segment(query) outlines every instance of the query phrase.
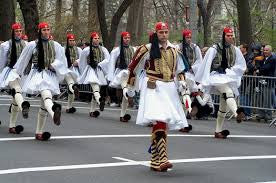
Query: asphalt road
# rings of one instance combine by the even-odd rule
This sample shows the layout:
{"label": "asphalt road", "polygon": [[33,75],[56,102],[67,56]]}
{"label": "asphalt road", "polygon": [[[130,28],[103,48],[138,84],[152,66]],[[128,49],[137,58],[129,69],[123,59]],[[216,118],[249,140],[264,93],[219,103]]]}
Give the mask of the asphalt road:
{"label": "asphalt road", "polygon": [[7,134],[9,120],[8,107],[10,100],[10,96],[0,96],[0,118],[2,122],[0,129],[0,183],[94,183],[159,183],[172,182],[215,183],[219,182],[228,183],[239,183],[276,182],[276,127],[269,127],[266,123],[245,122],[238,124],[233,121],[226,121],[224,127],[231,131],[231,136],[225,140],[213,138],[215,120],[203,121],[198,120],[190,121],[194,128],[191,133],[185,134],[174,131],[170,131],[168,151],[169,157],[174,166],[170,171],[161,173],[150,171],[148,165],[151,156],[147,151],[150,144],[150,128],[135,125],[136,111],[131,111],[132,118],[129,123],[119,123],[119,108],[107,108],[97,119],[88,117],[88,110],[89,104],[83,103],[75,103],[78,111],[74,114],[62,113],[62,122],[61,126],[55,126],[51,120],[47,118],[46,130],[52,133],[51,141],[43,142],[34,140],[34,134],[39,103],[39,99],[31,100],[32,107],[28,119],[24,119],[19,115],[18,124],[24,125],[25,129],[21,135]]}

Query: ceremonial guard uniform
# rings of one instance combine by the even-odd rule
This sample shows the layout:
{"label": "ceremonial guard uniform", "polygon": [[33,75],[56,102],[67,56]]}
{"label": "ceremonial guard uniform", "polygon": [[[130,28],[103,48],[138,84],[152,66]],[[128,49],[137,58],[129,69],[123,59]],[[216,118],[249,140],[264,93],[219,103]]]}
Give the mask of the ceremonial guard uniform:
{"label": "ceremonial guard uniform", "polygon": [[97,103],[100,107],[101,112],[102,111],[104,110],[105,100],[105,96],[101,96],[100,93],[100,87],[102,86],[106,86],[107,84],[107,79],[106,79],[108,64],[110,57],[108,50],[104,47],[99,45],[99,37],[98,33],[92,31],[90,41],[90,46],[85,48],[82,52],[80,57],[79,66],[81,73],[81,75],[79,79],[79,84],[90,84],[93,91],[93,96],[91,102],[91,106],[89,115],[92,117],[98,117],[100,114],[100,112],[96,110],[96,105]]}
{"label": "ceremonial guard uniform", "polygon": [[[108,79],[110,82],[109,86],[113,88],[119,89],[123,89],[127,86],[128,72],[127,68],[134,54],[135,50],[135,48],[129,45],[130,39],[130,34],[127,32],[122,32],[121,35],[121,45],[113,50],[111,53],[108,75]],[[127,122],[130,120],[131,116],[129,114],[125,114],[129,103],[128,98],[122,97],[121,109],[120,120],[122,122]],[[131,93],[131,97],[133,97],[135,93]],[[115,92],[118,93],[120,92]]]}
{"label": "ceremonial guard uniform", "polygon": [[[137,87],[138,83],[137,78],[142,79],[142,81],[140,89],[141,91],[139,107],[136,123],[140,125],[147,125],[151,123],[153,124],[152,135],[152,142],[150,150],[152,155],[151,162],[151,170],[158,171],[165,171],[173,165],[168,161],[167,148],[167,129],[178,130],[188,126],[184,111],[179,97],[178,90],[182,90],[186,86],[184,73],[183,72],[185,68],[182,59],[174,45],[171,44],[168,40],[169,29],[167,24],[162,22],[158,22],[155,27],[156,33],[153,34],[151,44],[144,45],[138,48],[128,68],[129,72],[128,87],[124,89],[124,94],[126,98],[132,89],[133,90]],[[145,77],[143,78],[139,77],[141,70],[145,70]]]}
{"label": "ceremonial guard uniform", "polygon": [[[17,61],[24,47],[28,43],[21,39],[22,35],[22,27],[20,23],[16,23],[12,25],[12,38],[5,42],[0,45],[0,89],[10,88],[12,96],[12,101],[9,112],[10,112],[10,116],[9,133],[17,134],[21,133],[24,129],[22,125],[16,125],[19,110],[22,111],[23,118],[28,118],[28,114],[30,105],[28,101],[24,101],[22,94],[21,83],[22,82],[19,75],[15,71],[13,68]],[[24,73],[21,74],[22,78],[24,79]]]}
{"label": "ceremonial guard uniform", "polygon": [[60,44],[52,40],[49,40],[50,26],[45,22],[41,22],[38,26],[39,31],[39,35],[37,40],[31,42],[23,49],[22,53],[14,67],[19,75],[22,75],[25,69],[27,68],[30,70],[28,75],[23,85],[22,89],[24,93],[31,94],[41,94],[41,105],[38,114],[38,118],[36,132],[36,140],[48,140],[51,135],[49,132],[43,132],[43,130],[47,116],[48,112],[56,125],[60,125],[61,105],[57,103],[52,101],[52,96],[60,93],[59,84],[60,81],[64,80],[65,75],[68,74],[68,70],[67,65],[65,59],[64,51]]}
{"label": "ceremonial guard uniform", "polygon": [[81,48],[77,47],[75,41],[75,36],[72,34],[67,34],[67,44],[65,50],[65,54],[67,62],[68,67],[69,69],[69,73],[65,76],[65,80],[68,86],[68,103],[66,111],[68,113],[72,113],[76,112],[76,107],[75,109],[72,105],[75,99],[75,95],[77,98],[79,95],[79,91],[77,83],[78,79],[80,75],[79,66],[78,68],[79,58],[80,56],[82,51]]}
{"label": "ceremonial guard uniform", "polygon": [[238,108],[234,97],[239,95],[238,89],[241,83],[241,79],[246,69],[246,62],[239,48],[235,47],[233,44],[233,29],[226,27],[223,32],[222,43],[216,44],[209,48],[205,56],[202,65],[201,63],[195,76],[195,80],[200,83],[210,91],[210,93],[216,93],[220,94],[220,99],[219,110],[217,116],[217,122],[215,134],[215,138],[226,138],[231,133],[227,130],[222,130],[222,128],[227,110],[228,107],[231,112],[235,115],[237,122],[240,123],[244,117],[244,112],[242,108]]}

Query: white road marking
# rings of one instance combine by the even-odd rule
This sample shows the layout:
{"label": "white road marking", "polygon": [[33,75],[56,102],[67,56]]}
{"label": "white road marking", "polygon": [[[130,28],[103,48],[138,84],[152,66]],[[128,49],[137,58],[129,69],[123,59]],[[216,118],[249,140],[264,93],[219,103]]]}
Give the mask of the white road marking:
{"label": "white road marking", "polygon": [[[51,139],[83,139],[102,138],[134,138],[147,137],[151,137],[151,135],[149,134],[128,134],[124,135],[90,135],[72,136],[52,136]],[[256,135],[230,135],[227,137],[232,138],[276,138],[276,136],[272,136]],[[13,138],[0,138],[0,142],[7,141],[19,141],[32,140],[35,138],[33,137],[17,137]],[[172,137],[209,137],[213,138],[213,135],[201,135],[183,134],[170,134],[167,136]]]}
{"label": "white road marking", "polygon": [[276,181],[270,181],[268,182],[255,182],[258,183],[276,183]]}
{"label": "white road marking", "polygon": [[[113,108],[105,107],[104,110],[115,111],[121,111],[121,109],[119,108]],[[90,110],[90,107],[81,107],[73,106],[77,109],[86,109]],[[31,107],[35,107],[38,108],[41,106],[39,105],[32,105],[31,103]],[[10,106],[10,104],[0,104],[0,106]],[[128,111],[137,112],[137,110],[129,109],[128,110]],[[98,109],[100,108],[95,108]],[[66,101],[65,103],[67,103]]]}
{"label": "white road marking", "polygon": [[[57,170],[70,170],[96,168],[112,167],[131,166],[145,164],[149,164],[149,161],[133,161],[129,162],[125,162],[107,163],[90,164],[74,165],[53,166],[43,167],[38,167],[20,168],[1,170],[0,171],[0,175],[13,174],[21,173],[34,172],[41,172]],[[171,163],[185,163],[204,162],[212,162],[221,161],[242,160],[251,160],[272,159],[276,159],[276,155],[267,155],[265,156],[247,156],[227,157],[223,157],[203,158],[183,159],[170,160]]]}
{"label": "white road marking", "polygon": [[[139,163],[140,162],[136,161],[133,160],[120,157],[111,157],[114,159],[121,160],[122,161],[135,163],[139,164]],[[140,165],[141,165],[145,166],[150,167],[150,166],[149,162],[145,163],[140,163]]]}

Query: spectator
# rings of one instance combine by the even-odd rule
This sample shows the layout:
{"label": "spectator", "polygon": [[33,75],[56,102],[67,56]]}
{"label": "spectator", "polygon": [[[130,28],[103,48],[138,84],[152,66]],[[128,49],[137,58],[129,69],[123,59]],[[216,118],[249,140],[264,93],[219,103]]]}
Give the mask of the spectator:
{"label": "spectator", "polygon": [[[240,94],[241,92],[240,99],[240,105],[245,106],[251,106],[251,104],[252,98],[251,93],[253,93],[253,89],[252,84],[250,79],[252,79],[249,77],[243,77],[241,81]],[[240,49],[246,61],[247,68],[245,74],[248,75],[253,75],[254,71],[254,66],[252,63],[254,57],[253,53],[249,53],[249,48],[248,44],[244,44],[246,43],[240,45]],[[245,114],[245,118],[246,120],[251,118],[251,109],[245,107],[244,110]]]}
{"label": "spectator", "polygon": [[192,96],[194,96],[194,99],[191,105],[192,106],[192,110],[190,115],[193,119],[195,117],[198,119],[204,119],[208,117],[213,111],[214,113],[214,107],[211,95],[204,91],[204,90],[201,85],[198,85],[198,92],[194,92],[193,91]]}
{"label": "spectator", "polygon": [[[276,58],[272,53],[272,48],[270,45],[266,45],[263,50],[264,54],[264,57],[263,62],[260,63],[260,67],[259,68],[256,72],[259,76],[273,77],[275,76]],[[268,108],[272,108],[273,92],[275,92],[275,80],[271,79],[264,79],[259,81],[260,85],[259,84],[260,92],[260,101],[262,101],[263,106],[261,107]],[[272,119],[272,111],[270,110],[259,110],[258,113],[257,120],[263,119],[267,121]]]}

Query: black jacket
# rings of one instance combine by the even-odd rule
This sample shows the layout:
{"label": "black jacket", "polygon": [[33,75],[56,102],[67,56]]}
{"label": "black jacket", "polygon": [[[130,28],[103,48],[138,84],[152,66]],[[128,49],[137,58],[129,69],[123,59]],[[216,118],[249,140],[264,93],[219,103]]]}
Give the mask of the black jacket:
{"label": "black jacket", "polygon": [[264,60],[261,65],[259,69],[259,75],[264,76],[268,76],[273,77],[275,76],[276,62],[276,56],[272,55],[271,56],[266,59],[266,57]]}

